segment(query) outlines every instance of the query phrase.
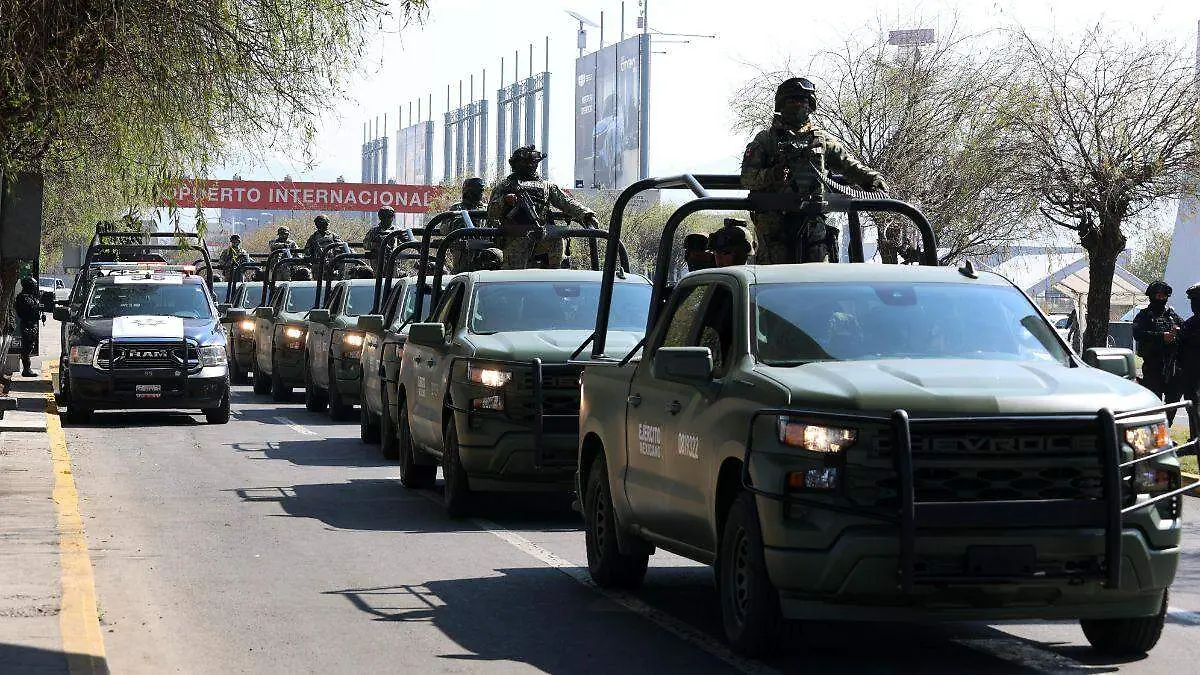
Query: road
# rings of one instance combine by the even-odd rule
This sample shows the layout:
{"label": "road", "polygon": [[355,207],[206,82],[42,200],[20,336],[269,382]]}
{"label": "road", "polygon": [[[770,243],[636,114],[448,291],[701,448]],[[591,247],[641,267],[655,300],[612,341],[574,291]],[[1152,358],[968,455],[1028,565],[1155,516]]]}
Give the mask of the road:
{"label": "road", "polygon": [[[630,595],[603,592],[588,584],[580,521],[563,500],[497,496],[482,507],[487,519],[456,521],[444,515],[435,492],[407,492],[397,481],[397,466],[357,440],[357,424],[335,424],[295,403],[277,405],[238,386],[230,425],[209,427],[200,417],[179,413],[100,413],[89,426],[66,428],[94,570],[100,620],[110,667],[114,673],[317,672],[547,672],[551,673],[894,672],[950,673],[1073,672],[1167,673],[1191,671],[1200,629],[1200,607],[1200,529],[1189,524],[1181,572],[1171,603],[1175,610],[1159,646],[1148,658],[1124,664],[1096,659],[1073,623],[806,625],[785,653],[771,662],[746,661],[728,652],[721,643],[718,607],[709,569],[668,554],[656,554],[644,588]],[[1189,497],[1185,512],[1200,514],[1199,501]]]}

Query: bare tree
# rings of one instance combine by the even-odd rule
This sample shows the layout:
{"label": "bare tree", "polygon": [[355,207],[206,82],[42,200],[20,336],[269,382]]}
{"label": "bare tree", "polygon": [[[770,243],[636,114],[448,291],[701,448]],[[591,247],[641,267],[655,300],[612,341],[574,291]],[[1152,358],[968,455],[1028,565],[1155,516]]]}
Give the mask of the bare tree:
{"label": "bare tree", "polygon": [[1195,143],[1200,126],[1200,99],[1189,50],[1163,40],[1119,40],[1097,26],[1071,39],[1040,39],[1022,33],[1021,50],[1032,79],[1031,102],[1018,117],[1023,147],[1020,177],[1043,202],[1042,213],[1053,222],[1077,233],[1090,261],[1086,327],[1083,339],[1085,348],[1106,345],[1112,284],[1117,259],[1126,246],[1125,224],[1163,200],[1194,193],[1200,162],[1200,147]]}
{"label": "bare tree", "polygon": [[[929,218],[938,237],[942,262],[992,253],[1024,236],[1036,205],[1031,196],[1018,190],[1012,176],[1019,159],[1011,149],[1014,110],[1027,103],[1021,92],[1019,71],[1010,49],[993,35],[959,35],[953,25],[942,29],[937,44],[903,49],[887,44],[881,24],[846,40],[839,48],[818,53],[801,73],[789,63],[778,69],[762,70],[733,95],[734,130],[750,133],[770,123],[775,87],[784,79],[802,73],[818,84],[817,121],[860,159],[883,174],[892,187],[892,195],[917,204]],[[878,218],[880,253],[886,262],[896,262],[916,233],[899,231],[900,223]]]}

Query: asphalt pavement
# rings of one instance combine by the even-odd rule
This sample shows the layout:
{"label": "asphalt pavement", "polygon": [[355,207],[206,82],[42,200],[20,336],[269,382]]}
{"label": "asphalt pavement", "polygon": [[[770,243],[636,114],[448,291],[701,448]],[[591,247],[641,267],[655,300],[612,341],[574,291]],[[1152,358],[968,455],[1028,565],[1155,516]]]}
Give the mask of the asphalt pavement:
{"label": "asphalt pavement", "polygon": [[[1002,624],[805,624],[781,656],[764,663],[729,653],[721,641],[719,610],[710,568],[661,552],[653,557],[644,588],[628,594],[599,591],[588,582],[581,522],[566,499],[496,495],[485,502],[477,519],[453,520],[443,512],[437,491],[412,492],[399,485],[397,466],[358,440],[357,424],[333,424],[326,416],[306,412],[298,394],[293,403],[277,404],[237,386],[229,425],[205,425],[202,416],[168,412],[98,413],[89,425],[65,428],[95,580],[97,610],[108,666],[113,673],[365,673],[410,672],[693,673],[845,672],[849,673],[1194,672],[1200,626],[1200,572],[1200,529],[1190,523],[1171,603],[1174,610],[1159,646],[1145,659],[1117,663],[1094,655],[1072,622],[1017,622]],[[1200,515],[1200,500],[1188,497],[1184,517]],[[40,662],[46,644],[29,646],[30,662]]]}

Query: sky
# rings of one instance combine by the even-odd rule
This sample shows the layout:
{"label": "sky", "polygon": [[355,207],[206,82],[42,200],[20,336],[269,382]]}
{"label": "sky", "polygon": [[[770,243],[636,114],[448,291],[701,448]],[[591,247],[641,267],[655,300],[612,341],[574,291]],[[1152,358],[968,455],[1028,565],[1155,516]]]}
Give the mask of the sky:
{"label": "sky", "polygon": [[[819,49],[836,46],[849,34],[892,28],[911,28],[915,16],[926,26],[943,25],[956,18],[961,31],[975,32],[1019,23],[1035,32],[1071,32],[1098,22],[1139,34],[1194,40],[1200,6],[1185,0],[1055,2],[1018,0],[1007,2],[907,2],[858,0],[854,2],[784,2],[777,0],[647,0],[650,27],[662,32],[712,35],[716,38],[661,38],[651,54],[650,135],[650,175],[669,175],[684,172],[735,172],[748,138],[731,130],[730,96],[760,68],[788,61],[803,63]],[[555,181],[570,186],[573,172],[573,86],[577,22],[566,13],[571,9],[598,23],[604,12],[606,46],[618,38],[621,3],[615,0],[431,0],[427,21],[400,29],[395,18],[386,23],[365,63],[349,80],[345,99],[333,101],[312,147],[313,167],[307,170],[301,157],[268,156],[223,167],[215,177],[241,176],[258,179],[332,180],[341,175],[354,182],[360,178],[360,150],[364,123],[387,115],[388,132],[394,141],[400,107],[408,123],[408,102],[433,100],[435,126],[434,177],[442,177],[442,115],[446,111],[447,85],[452,87],[452,106],[457,108],[459,79],[465,89],[474,74],[476,98],[481,98],[484,69],[492,110],[504,57],[504,83],[511,83],[514,51],[520,52],[519,76],[528,76],[529,45],[534,45],[534,73],[542,70],[546,61],[545,38],[549,36],[551,134],[546,168]],[[639,0],[625,1],[626,34],[634,33]],[[599,30],[588,28],[588,51],[599,46]],[[494,149],[495,120],[493,111],[488,145]],[[390,173],[396,171],[394,153],[389,159]],[[425,120],[430,118],[427,103],[421,104]]]}

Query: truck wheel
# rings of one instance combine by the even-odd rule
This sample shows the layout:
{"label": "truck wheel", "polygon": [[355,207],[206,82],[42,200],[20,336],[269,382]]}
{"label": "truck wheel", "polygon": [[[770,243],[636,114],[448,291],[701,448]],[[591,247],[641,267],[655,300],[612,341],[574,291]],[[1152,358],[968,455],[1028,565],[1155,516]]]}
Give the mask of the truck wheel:
{"label": "truck wheel", "polygon": [[62,415],[62,419],[69,424],[85,424],[89,422],[91,417],[92,411],[85,406],[77,403],[72,395],[70,385],[69,375],[61,380],[62,397],[66,404],[66,412]]}
{"label": "truck wheel", "polygon": [[449,515],[454,518],[461,518],[470,515],[473,498],[470,490],[467,476],[459,455],[459,445],[455,420],[452,414],[444,436],[442,464],[444,482],[443,501],[444,507]]}
{"label": "truck wheel", "polygon": [[1152,616],[1121,619],[1080,619],[1080,625],[1088,642],[1100,653],[1112,656],[1141,656],[1150,651],[1159,641],[1168,609],[1168,592],[1164,590],[1162,602],[1158,613]]}
{"label": "truck wheel", "polygon": [[382,410],[379,420],[380,451],[384,459],[391,460],[396,460],[400,458],[400,445],[397,436],[397,430],[393,424],[389,407],[386,388],[381,390]]}
{"label": "truck wheel", "polygon": [[292,387],[285,384],[278,370],[277,366],[270,379],[272,399],[277,402],[286,402],[290,399],[292,392]]}
{"label": "truck wheel", "polygon": [[227,424],[230,419],[230,396],[228,388],[227,388],[218,407],[203,410],[207,423],[212,424]]}
{"label": "truck wheel", "polygon": [[780,647],[784,625],[778,595],[769,578],[765,565],[760,527],[754,498],[751,493],[742,492],[730,507],[722,535],[719,556],[719,594],[726,637],[734,650],[745,655],[757,657],[770,654]]}
{"label": "truck wheel", "polygon": [[649,553],[624,554],[619,550],[617,536],[615,515],[608,480],[606,461],[602,455],[596,461],[589,474],[584,499],[585,539],[589,574],[599,587],[634,588],[641,585],[646,575]]}
{"label": "truck wheel", "polygon": [[343,422],[353,420],[354,406],[351,404],[346,404],[336,382],[333,379],[331,371],[328,393],[328,409],[331,419],[336,422]]}
{"label": "truck wheel", "polygon": [[311,374],[311,371],[306,363],[305,372],[305,406],[308,411],[315,412],[321,412],[325,410],[328,403],[327,395],[314,384]]}
{"label": "truck wheel", "polygon": [[265,395],[270,393],[271,389],[271,380],[267,374],[257,365],[253,373],[253,393],[260,395]]}
{"label": "truck wheel", "polygon": [[436,465],[420,465],[416,463],[414,447],[412,441],[406,402],[401,400],[399,408],[399,420],[397,432],[398,456],[401,462],[400,471],[402,485],[409,489],[428,489],[434,486],[436,478]]}
{"label": "truck wheel", "polygon": [[365,444],[379,443],[380,439],[380,422],[378,418],[369,411],[368,407],[364,404],[360,408],[359,422],[360,428],[360,441]]}

